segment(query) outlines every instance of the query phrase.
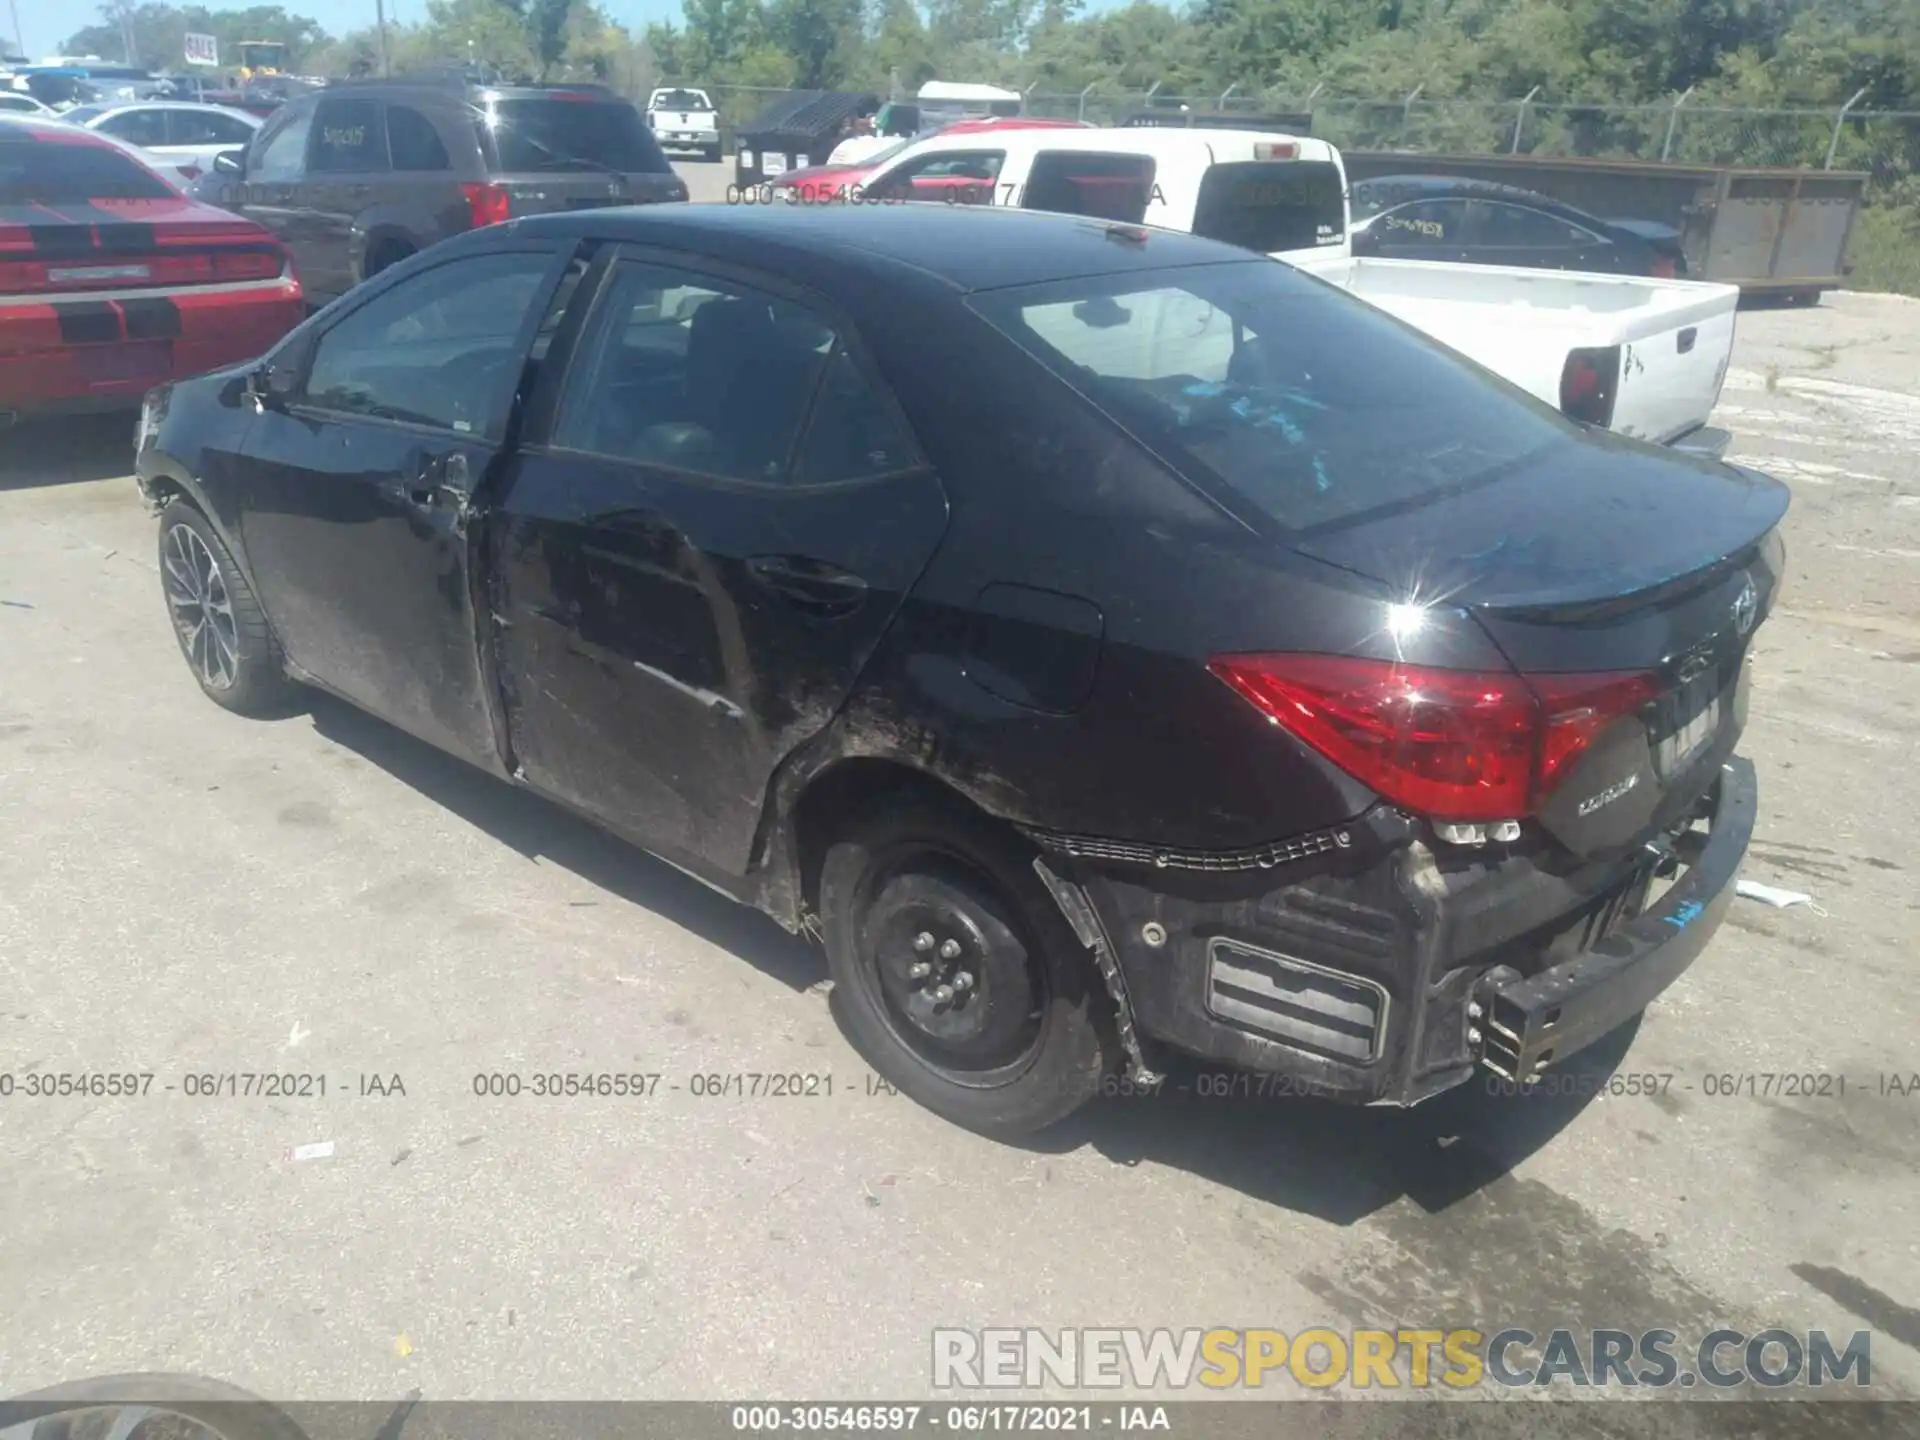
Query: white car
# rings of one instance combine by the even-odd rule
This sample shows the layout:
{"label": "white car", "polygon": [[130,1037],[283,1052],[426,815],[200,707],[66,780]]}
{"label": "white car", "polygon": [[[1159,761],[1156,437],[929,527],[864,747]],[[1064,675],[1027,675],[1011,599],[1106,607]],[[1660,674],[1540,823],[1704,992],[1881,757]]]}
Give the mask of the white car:
{"label": "white car", "polygon": [[64,112],[60,119],[106,134],[140,150],[154,166],[184,185],[211,171],[215,154],[247,146],[263,121],[251,113],[222,106],[192,102],[144,101],[81,106]]}
{"label": "white car", "polygon": [[0,92],[0,114],[24,114],[47,118],[55,118],[59,113],[24,91],[6,90]]}
{"label": "white car", "polygon": [[708,161],[717,161],[721,155],[721,143],[716,109],[705,90],[680,87],[669,87],[654,90],[646,103],[646,119],[662,149],[697,148]]}

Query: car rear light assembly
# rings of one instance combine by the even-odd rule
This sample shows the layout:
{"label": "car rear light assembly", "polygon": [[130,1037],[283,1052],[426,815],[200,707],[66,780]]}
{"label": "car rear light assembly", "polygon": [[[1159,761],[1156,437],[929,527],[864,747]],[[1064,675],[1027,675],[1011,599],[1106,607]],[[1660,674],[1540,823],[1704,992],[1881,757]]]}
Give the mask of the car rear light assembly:
{"label": "car rear light assembly", "polygon": [[1451,670],[1372,659],[1314,654],[1240,654],[1215,657],[1208,668],[1277,726],[1292,734],[1393,804],[1435,822],[1443,839],[1465,844],[1518,840],[1521,819],[1532,814],[1609,724],[1640,709],[1660,692],[1652,673],[1624,672],[1531,675]]}
{"label": "car rear light assembly", "polygon": [[288,271],[285,252],[272,247],[236,247],[117,257],[97,263],[30,261],[0,263],[0,293],[57,295],[153,287],[172,287],[278,278]]}
{"label": "car rear light assembly", "polygon": [[1271,161],[1294,160],[1299,158],[1300,148],[1298,142],[1285,141],[1281,142],[1256,142],[1253,148],[1254,156],[1257,161]]}
{"label": "car rear light assembly", "polygon": [[1670,279],[1677,279],[1677,268],[1675,260],[1669,256],[1661,255],[1654,258],[1651,265],[1650,273],[1653,278]]}
{"label": "car rear light assembly", "polygon": [[1560,387],[1560,409],[1571,418],[1601,428],[1610,426],[1617,394],[1621,359],[1620,346],[1575,349],[1569,353],[1563,369]]}
{"label": "car rear light assembly", "polygon": [[468,205],[472,227],[477,229],[509,219],[511,212],[511,197],[504,187],[492,183],[478,182],[462,183],[461,189]]}

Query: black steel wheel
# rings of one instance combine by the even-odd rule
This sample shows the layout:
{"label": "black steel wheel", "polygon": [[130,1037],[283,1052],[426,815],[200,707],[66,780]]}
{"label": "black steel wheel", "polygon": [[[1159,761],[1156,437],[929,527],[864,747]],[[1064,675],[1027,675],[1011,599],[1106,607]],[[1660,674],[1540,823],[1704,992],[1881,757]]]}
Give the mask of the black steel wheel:
{"label": "black steel wheel", "polygon": [[958,806],[905,797],[861,820],[826,853],[819,890],[835,1007],[851,1039],[886,1080],[935,1112],[981,1133],[1010,1137],[1032,1133],[1065,1118],[1094,1095],[1115,1054],[1105,997],[1090,955],[1080,946],[1031,867],[1031,854],[1003,828]]}

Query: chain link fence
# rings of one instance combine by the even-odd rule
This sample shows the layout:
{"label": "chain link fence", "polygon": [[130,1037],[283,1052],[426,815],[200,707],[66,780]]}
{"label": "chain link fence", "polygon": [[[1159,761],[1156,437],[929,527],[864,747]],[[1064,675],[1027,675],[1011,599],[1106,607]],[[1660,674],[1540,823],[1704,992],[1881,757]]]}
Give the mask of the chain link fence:
{"label": "chain link fence", "polygon": [[[1689,102],[1648,105],[1569,105],[1529,99],[1488,101],[1422,98],[1418,93],[1397,101],[1236,93],[1203,96],[1091,89],[1075,94],[1027,92],[1024,105],[1028,114],[1113,125],[1146,110],[1221,114],[1311,111],[1312,132],[1345,149],[1464,154],[1518,153],[1558,158],[1604,158],[1695,165],[1864,169],[1882,186],[1914,174],[1920,165],[1920,112],[1870,112],[1850,108],[1744,109]],[[710,85],[726,131],[735,131],[786,90]]]}

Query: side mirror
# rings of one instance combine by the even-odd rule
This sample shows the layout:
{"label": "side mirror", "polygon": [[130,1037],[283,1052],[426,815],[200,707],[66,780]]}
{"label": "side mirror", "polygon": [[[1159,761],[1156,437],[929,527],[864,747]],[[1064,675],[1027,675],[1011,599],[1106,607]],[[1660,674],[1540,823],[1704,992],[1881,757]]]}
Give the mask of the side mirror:
{"label": "side mirror", "polygon": [[213,170],[219,174],[236,177],[244,176],[245,170],[245,149],[234,149],[218,152],[213,159]]}
{"label": "side mirror", "polygon": [[275,363],[264,363],[247,375],[247,392],[259,410],[285,410],[296,388],[298,366],[290,357]]}

